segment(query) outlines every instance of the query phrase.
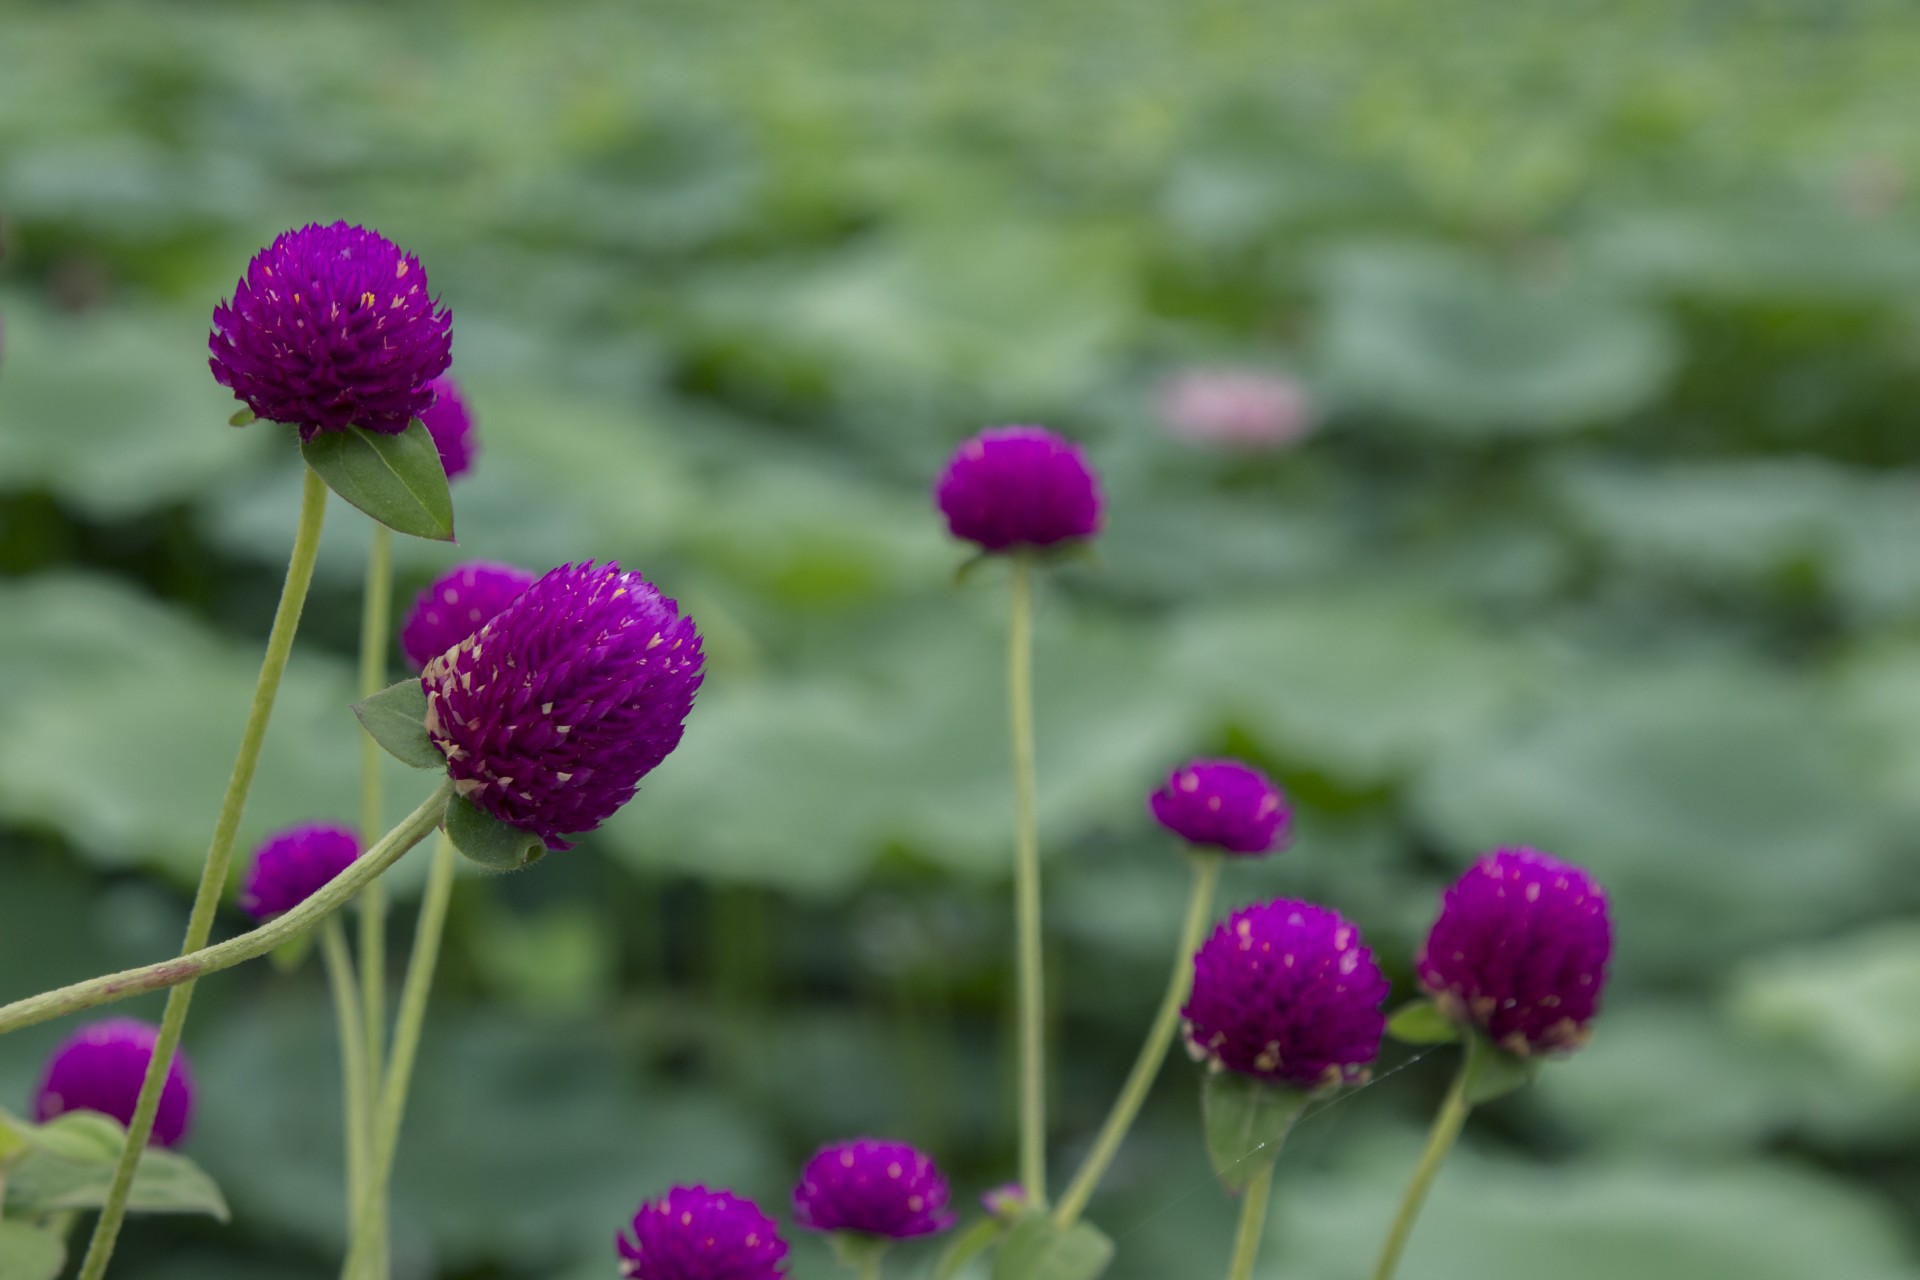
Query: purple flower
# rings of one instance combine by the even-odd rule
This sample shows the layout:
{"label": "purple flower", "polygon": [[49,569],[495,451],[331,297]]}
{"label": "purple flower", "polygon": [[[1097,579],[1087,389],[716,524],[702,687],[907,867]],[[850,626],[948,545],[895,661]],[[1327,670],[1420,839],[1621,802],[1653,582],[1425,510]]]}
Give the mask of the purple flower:
{"label": "purple flower", "polygon": [[1173,378],[1161,392],[1159,411],[1171,435],[1195,443],[1243,449],[1274,449],[1295,443],[1311,429],[1315,415],[1307,390],[1293,378],[1259,370],[1231,369],[1193,369]]}
{"label": "purple flower", "polygon": [[630,1280],[776,1280],[787,1273],[782,1263],[789,1247],[779,1234],[777,1224],[751,1201],[723,1190],[711,1191],[702,1185],[676,1186],[660,1198],[642,1203],[633,1220],[630,1235],[616,1235],[622,1275]]}
{"label": "purple flower", "polygon": [[1150,813],[1159,824],[1191,844],[1215,847],[1237,855],[1260,855],[1286,843],[1291,816],[1280,789],[1261,772],[1236,760],[1195,760],[1173,771],[1164,786],[1149,796]]}
{"label": "purple flower", "polygon": [[1195,1056],[1229,1070],[1310,1091],[1363,1080],[1378,1051],[1385,1024],[1382,1006],[1390,988],[1355,926],[1330,909],[1295,900],[1282,899],[1245,908],[1225,920],[1195,954],[1192,993],[1183,1011],[1189,1045]]}
{"label": "purple flower", "polygon": [[535,580],[535,575],[517,567],[494,562],[477,561],[460,564],[435,581],[417,597],[401,629],[400,640],[405,655],[416,668],[424,668],[428,662],[472,635],[521,595]]}
{"label": "purple flower", "polygon": [[473,434],[471,412],[456,382],[451,376],[440,376],[428,385],[433,397],[431,403],[418,415],[436,445],[446,477],[451,481],[468,472],[479,449]]}
{"label": "purple flower", "polygon": [[347,868],[361,853],[358,839],[351,830],[332,824],[305,824],[274,833],[256,851],[240,897],[241,908],[262,921],[293,909]]}
{"label": "purple flower", "polygon": [[929,1156],[907,1144],[864,1138],[826,1146],[807,1163],[792,1196],[799,1225],[821,1232],[849,1232],[900,1240],[940,1232],[951,1226],[955,1217],[946,1210],[950,1187]]}
{"label": "purple flower", "polygon": [[432,380],[447,370],[451,359],[451,312],[435,309],[420,262],[377,233],[343,223],[287,231],[253,258],[231,301],[215,308],[210,343],[212,373],[260,418],[297,426],[304,441],[318,432],[355,426],[396,435],[433,403]]}
{"label": "purple flower", "polygon": [[961,445],[936,482],[935,498],[954,536],[976,543],[988,552],[1002,552],[1018,547],[1044,547],[1093,536],[1101,527],[1102,503],[1097,477],[1076,445],[1038,426],[1010,426],[984,430]]}
{"label": "purple flower", "polygon": [[541,837],[550,850],[571,848],[564,837],[596,828],[634,796],[638,782],[677,746],[702,677],[701,637],[693,622],[640,575],[589,562],[550,570],[479,630],[428,662],[420,679],[428,700],[425,727],[447,760],[456,791],[499,821]]}
{"label": "purple flower", "polygon": [[1606,893],[1585,871],[1528,848],[1501,849],[1480,859],[1444,893],[1442,910],[1416,961],[1419,979],[1443,1013],[1458,1022],[1478,1027],[1501,1047],[1515,1054],[1564,1054],[1585,1042],[1605,985],[1612,940]]}
{"label": "purple flower", "polygon": [[[86,1025],[63,1042],[50,1058],[35,1097],[34,1116],[40,1123],[77,1110],[96,1111],[127,1125],[131,1123],[146,1072],[160,1031],[153,1025],[130,1018],[114,1018]],[[193,1103],[192,1075],[183,1052],[176,1052],[162,1089],[151,1141],[162,1148],[178,1144],[188,1131]]]}
{"label": "purple flower", "polygon": [[980,1202],[984,1210],[992,1217],[1007,1222],[1016,1221],[1026,1213],[1028,1203],[1024,1187],[1017,1181],[995,1187],[982,1194]]}

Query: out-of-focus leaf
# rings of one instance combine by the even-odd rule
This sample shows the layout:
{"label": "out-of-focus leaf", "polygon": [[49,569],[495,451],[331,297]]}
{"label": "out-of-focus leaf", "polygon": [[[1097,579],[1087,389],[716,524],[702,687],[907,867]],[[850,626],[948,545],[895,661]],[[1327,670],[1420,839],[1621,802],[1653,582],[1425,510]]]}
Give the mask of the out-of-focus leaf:
{"label": "out-of-focus leaf", "polygon": [[1897,924],[1755,962],[1741,974],[1734,998],[1735,1015],[1749,1028],[1768,1037],[1809,1045],[1847,1074],[1877,1087],[1920,1093],[1920,924]]}
{"label": "out-of-focus leaf", "polygon": [[56,1280],[64,1267],[66,1259],[65,1243],[57,1230],[24,1221],[0,1220],[0,1274],[11,1280]]}
{"label": "out-of-focus leaf", "polygon": [[1045,1213],[1029,1215],[1009,1232],[993,1256],[993,1280],[1093,1280],[1104,1273],[1114,1254],[1113,1242],[1089,1223],[1082,1222],[1062,1231]]}

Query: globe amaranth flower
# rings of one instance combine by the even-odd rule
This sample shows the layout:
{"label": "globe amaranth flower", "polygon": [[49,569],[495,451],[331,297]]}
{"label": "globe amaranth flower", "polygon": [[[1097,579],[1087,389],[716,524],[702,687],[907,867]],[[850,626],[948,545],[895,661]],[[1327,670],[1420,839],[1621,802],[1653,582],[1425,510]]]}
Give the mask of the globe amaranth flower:
{"label": "globe amaranth flower", "polygon": [[1213,847],[1236,855],[1261,855],[1286,842],[1292,817],[1279,788],[1260,771],[1233,759],[1194,760],[1173,771],[1163,786],[1149,797],[1150,813],[1159,824],[1190,844]]}
{"label": "globe amaranth flower", "polygon": [[1195,1056],[1221,1068],[1307,1091],[1362,1081],[1377,1055],[1385,1023],[1382,1007],[1390,987],[1355,927],[1332,910],[1301,901],[1283,899],[1244,908],[1224,921],[1195,954],[1192,992],[1182,1012],[1189,1046]]}
{"label": "globe amaranth flower", "polygon": [[[34,1100],[34,1118],[42,1123],[72,1111],[94,1111],[130,1126],[159,1032],[154,1025],[130,1018],[112,1018],[84,1026],[61,1044],[49,1059]],[[194,1090],[191,1071],[183,1052],[176,1052],[162,1090],[151,1138],[156,1146],[171,1147],[183,1140],[190,1126]]]}
{"label": "globe amaranth flower", "polygon": [[786,1274],[783,1262],[789,1247],[779,1234],[777,1224],[753,1202],[729,1192],[697,1185],[673,1187],[663,1197],[643,1203],[634,1217],[630,1233],[615,1236],[623,1276],[631,1280],[773,1280]]}
{"label": "globe amaranth flower", "polygon": [[1159,407],[1162,419],[1171,435],[1192,443],[1250,450],[1281,448],[1299,441],[1314,425],[1312,401],[1305,387],[1293,378],[1261,369],[1192,369],[1170,380],[1161,392]]}
{"label": "globe amaranth flower", "polygon": [[1028,1202],[1024,1186],[1017,1182],[1010,1182],[992,1188],[982,1194],[980,1201],[982,1208],[992,1217],[1004,1222],[1016,1221],[1027,1212]]}
{"label": "globe amaranth flower", "polygon": [[1009,426],[985,430],[961,444],[936,482],[934,497],[954,536],[977,544],[988,552],[1002,552],[1022,547],[1041,548],[1094,536],[1102,525],[1102,498],[1096,476],[1078,446],[1037,426]]}
{"label": "globe amaranth flower", "polygon": [[468,472],[478,451],[470,410],[458,385],[451,376],[440,376],[429,384],[433,399],[418,416],[436,445],[446,478],[451,481]]}
{"label": "globe amaranth flower", "polygon": [[890,1239],[903,1239],[940,1232],[951,1226],[955,1216],[947,1211],[950,1188],[930,1156],[904,1143],[864,1138],[826,1146],[807,1163],[792,1196],[799,1225],[821,1232],[850,1232]]}
{"label": "globe amaranth flower", "polygon": [[343,223],[287,231],[251,260],[230,301],[215,308],[209,343],[213,375],[260,418],[297,426],[304,441],[319,432],[357,427],[397,435],[434,402],[430,382],[447,370],[451,359],[451,315],[445,308],[436,310],[421,263],[375,232]]}
{"label": "globe amaranth flower", "polygon": [[352,830],[333,824],[306,824],[279,831],[264,841],[255,853],[240,896],[240,907],[262,921],[293,909],[347,868],[361,853],[359,842]]}
{"label": "globe amaranth flower", "polygon": [[479,561],[463,563],[448,571],[418,595],[400,631],[400,643],[408,660],[417,668],[424,668],[431,660],[468,638],[515,600],[535,581],[535,575],[517,567],[494,562]]}
{"label": "globe amaranth flower", "polygon": [[1445,891],[1441,913],[1415,962],[1420,982],[1446,1016],[1479,1029],[1509,1053],[1549,1055],[1571,1052],[1586,1041],[1605,986],[1612,939],[1606,892],[1584,871],[1529,848],[1500,849],[1482,858]]}
{"label": "globe amaranth flower", "polygon": [[456,791],[499,821],[541,837],[550,850],[571,848],[565,836],[593,830],[633,797],[639,781],[677,746],[702,677],[701,637],[692,620],[638,574],[589,562],[550,570],[475,633],[428,661],[420,680],[428,702],[425,723],[431,738],[444,755]]}

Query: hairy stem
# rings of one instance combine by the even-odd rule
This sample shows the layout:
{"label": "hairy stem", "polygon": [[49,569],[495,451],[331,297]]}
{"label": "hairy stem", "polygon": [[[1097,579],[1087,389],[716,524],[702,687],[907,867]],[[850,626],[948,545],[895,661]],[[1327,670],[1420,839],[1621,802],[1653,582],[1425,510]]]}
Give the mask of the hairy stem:
{"label": "hairy stem", "polygon": [[1011,558],[1012,575],[1008,659],[1008,684],[1015,808],[1015,892],[1020,1121],[1018,1166],[1030,1210],[1043,1213],[1047,1206],[1046,1165],[1046,1090],[1041,895],[1037,821],[1032,681],[1032,571],[1029,556],[1016,552]]}
{"label": "hairy stem", "polygon": [[[370,1099],[383,1076],[386,980],[386,897],[384,885],[375,880],[359,897],[361,1005],[364,1022],[362,1042],[364,1086]],[[363,591],[359,653],[360,697],[370,697],[385,687],[392,605],[392,534],[386,526],[373,521]],[[363,842],[372,840],[383,823],[382,771],[384,766],[382,749],[369,733],[360,735],[360,823]],[[359,1235],[364,1184],[354,1200],[354,1239]],[[372,1112],[362,1114],[368,1128],[361,1139],[371,1151]],[[386,1254],[383,1246],[378,1253],[384,1264]]]}
{"label": "hairy stem", "polygon": [[1259,1252],[1271,1195],[1274,1162],[1270,1159],[1245,1189],[1227,1280],[1251,1280]]}
{"label": "hairy stem", "polygon": [[1437,1114],[1418,1164],[1391,1225],[1373,1274],[1374,1280],[1389,1280],[1394,1275],[1429,1188],[1460,1133],[1471,1110],[1468,1092],[1479,1063],[1480,1037],[1470,1036],[1462,1054],[1460,1066]]}
{"label": "hairy stem", "polygon": [[362,1040],[364,1028],[354,967],[344,928],[337,917],[328,917],[320,927],[321,946],[335,1010],[342,1058],[348,1227],[349,1239],[353,1235],[366,1174],[369,1121],[366,1057]]}
{"label": "hairy stem", "polygon": [[[324,521],[328,490],[311,469],[304,472],[303,494],[291,556],[234,765],[221,804],[189,918],[182,955],[204,947],[226,884],[236,835],[255,774],[270,716],[309,589]],[[109,1263],[125,1213],[136,1165],[149,1140],[160,1099],[187,1016],[193,991],[190,979],[171,991],[135,1111],[80,1272],[81,1280],[101,1280]]]}

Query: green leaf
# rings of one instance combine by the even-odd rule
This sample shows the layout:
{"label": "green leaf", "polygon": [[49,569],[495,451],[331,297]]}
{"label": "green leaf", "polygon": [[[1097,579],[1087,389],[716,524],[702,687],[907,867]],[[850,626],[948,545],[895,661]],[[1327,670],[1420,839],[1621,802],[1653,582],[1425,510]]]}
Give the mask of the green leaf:
{"label": "green leaf", "polygon": [[517,870],[539,859],[547,851],[541,838],[509,826],[481,810],[463,797],[456,796],[449,801],[445,816],[445,829],[449,837],[464,856],[485,868],[495,871]]}
{"label": "green leaf", "polygon": [[1510,1054],[1476,1033],[1469,1042],[1469,1075],[1466,1091],[1466,1101],[1471,1105],[1477,1106],[1496,1099],[1532,1083],[1540,1068],[1540,1059]]}
{"label": "green leaf", "polygon": [[320,431],[302,446],[302,454],[309,466],[343,499],[394,531],[439,541],[453,541],[453,511],[449,486],[436,447],[424,425],[415,419],[400,435],[386,434],[353,427],[338,431]]}
{"label": "green leaf", "polygon": [[5,1169],[31,1150],[34,1127],[19,1119],[3,1109],[0,1109],[0,1177],[4,1177]]}
{"label": "green leaf", "polygon": [[309,929],[274,948],[269,954],[269,959],[277,972],[288,973],[298,969],[311,949],[315,930]]}
{"label": "green leaf", "polygon": [[1276,1158],[1281,1144],[1310,1097],[1306,1093],[1224,1070],[1208,1073],[1203,1086],[1202,1102],[1207,1148],[1216,1175],[1229,1194],[1238,1194]]}
{"label": "green leaf", "polygon": [[79,1163],[116,1162],[125,1138],[125,1128],[111,1118],[94,1111],[71,1111],[38,1126],[29,1126],[31,1140],[36,1149],[54,1157]]}
{"label": "green leaf", "polygon": [[233,413],[228,420],[230,426],[237,427],[244,427],[251,424],[257,420],[256,415],[252,409],[243,407]]}
{"label": "green leaf", "polygon": [[1414,1045],[1428,1045],[1450,1043],[1458,1040],[1462,1034],[1460,1028],[1444,1017],[1430,1001],[1418,1000],[1405,1005],[1389,1018],[1386,1029],[1388,1034],[1403,1043]]}
{"label": "green leaf", "polygon": [[952,1238],[937,1260],[931,1280],[954,1280],[974,1258],[992,1246],[1001,1237],[1006,1225],[993,1217],[978,1221]]}
{"label": "green leaf", "polygon": [[[72,1210],[98,1208],[104,1200],[126,1132],[116,1121],[93,1112],[71,1112],[33,1130],[34,1151],[10,1170],[5,1187],[4,1207],[10,1215],[31,1217]],[[140,1158],[128,1204],[136,1212],[204,1214],[225,1221],[229,1217],[226,1203],[216,1184],[186,1156],[151,1147]]]}
{"label": "green leaf", "polygon": [[993,1280],[1091,1280],[1106,1271],[1114,1253],[1112,1241],[1090,1224],[1081,1222],[1063,1231],[1046,1214],[1032,1214],[1009,1232],[994,1259]]}
{"label": "green leaf", "polygon": [[446,756],[434,745],[425,726],[427,698],[418,679],[404,679],[354,704],[353,711],[369,735],[387,752],[409,766],[419,769],[445,769]]}
{"label": "green leaf", "polygon": [[20,1221],[0,1220],[0,1275],[9,1280],[56,1280],[64,1267],[67,1253],[64,1241],[56,1231]]}

